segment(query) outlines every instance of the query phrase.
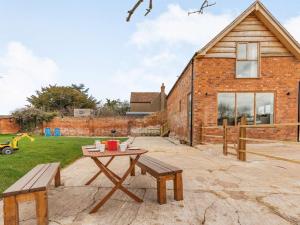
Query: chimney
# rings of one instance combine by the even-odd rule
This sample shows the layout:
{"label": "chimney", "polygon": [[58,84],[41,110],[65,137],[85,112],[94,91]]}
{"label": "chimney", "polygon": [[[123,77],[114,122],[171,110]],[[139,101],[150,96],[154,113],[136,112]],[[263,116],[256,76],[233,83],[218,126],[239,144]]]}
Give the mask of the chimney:
{"label": "chimney", "polygon": [[165,111],[166,105],[166,100],[165,87],[164,83],[162,83],[161,90],[161,111]]}

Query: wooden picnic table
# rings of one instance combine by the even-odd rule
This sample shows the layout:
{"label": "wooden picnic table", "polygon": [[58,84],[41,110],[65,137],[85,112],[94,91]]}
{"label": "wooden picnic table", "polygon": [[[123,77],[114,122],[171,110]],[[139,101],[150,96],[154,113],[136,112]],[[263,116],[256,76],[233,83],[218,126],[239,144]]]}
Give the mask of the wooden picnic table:
{"label": "wooden picnic table", "polygon": [[[91,158],[99,168],[99,172],[94,175],[86,184],[87,185],[91,184],[99,175],[103,172],[106,177],[115,185],[107,195],[98,203],[94,207],[89,213],[95,213],[98,209],[104,205],[106,201],[110,199],[112,196],[118,189],[122,191],[134,200],[138,202],[143,202],[143,200],[124,187],[123,183],[128,176],[134,168],[137,162],[141,155],[147,153],[148,151],[141,149],[129,150],[128,148],[125,152],[117,151],[107,151],[103,152],[97,151],[91,151],[90,147],[84,146],[82,148],[83,156]],[[108,168],[109,164],[117,157],[121,157],[126,156],[130,157],[135,156],[128,168],[125,172],[121,177],[114,172]],[[105,164],[101,162],[99,158],[106,158],[106,157],[110,158]]]}

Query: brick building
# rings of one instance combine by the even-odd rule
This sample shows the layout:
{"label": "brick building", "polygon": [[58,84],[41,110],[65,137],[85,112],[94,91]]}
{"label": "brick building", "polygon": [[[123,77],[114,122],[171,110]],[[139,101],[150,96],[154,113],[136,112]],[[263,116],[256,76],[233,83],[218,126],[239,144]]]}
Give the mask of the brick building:
{"label": "brick building", "polygon": [[154,112],[161,112],[165,111],[166,107],[166,101],[165,86],[166,85],[162,84],[160,92],[131,92],[130,105],[130,112],[126,114],[131,115],[146,115],[150,114]]}
{"label": "brick building", "polygon": [[[202,49],[196,52],[167,96],[168,122],[171,134],[192,144],[199,143],[201,123],[205,126],[213,126],[222,125],[222,121],[225,117],[234,130],[242,115],[246,116],[248,124],[298,123],[299,119],[298,113],[299,109],[300,51],[299,44],[271,14],[262,3],[256,1],[251,6]],[[258,136],[281,138],[298,139],[299,133],[297,128],[292,128],[260,130],[251,134]]]}
{"label": "brick building", "polygon": [[20,127],[16,122],[12,116],[4,116],[0,115],[0,134],[12,134],[17,133],[20,129]]}

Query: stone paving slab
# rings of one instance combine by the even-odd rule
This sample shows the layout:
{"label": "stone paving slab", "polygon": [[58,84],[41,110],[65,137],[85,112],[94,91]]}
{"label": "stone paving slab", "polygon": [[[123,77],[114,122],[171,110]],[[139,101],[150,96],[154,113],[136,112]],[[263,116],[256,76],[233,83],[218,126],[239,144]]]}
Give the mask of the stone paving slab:
{"label": "stone paving slab", "polygon": [[[103,175],[97,178],[94,183],[89,186],[83,185],[98,169],[89,158],[82,158],[63,170],[62,175],[64,186],[49,191],[49,213],[50,225],[108,225],[121,225],[125,224],[138,225],[174,225],[192,224],[233,225],[237,224],[254,225],[281,225],[289,224],[300,225],[300,166],[285,162],[260,158],[250,158],[248,162],[238,162],[234,156],[223,157],[222,152],[222,147],[217,145],[209,145],[192,148],[158,137],[143,137],[135,139],[134,145],[149,149],[149,155],[182,168],[184,172],[183,176],[184,188],[184,201],[177,202],[173,200],[172,182],[168,182],[167,189],[168,204],[164,205],[156,204],[156,182],[150,175],[142,176],[138,168],[136,177],[131,177],[126,180],[125,186],[142,198],[144,202],[140,204],[133,201],[121,192],[117,192],[97,213],[90,215],[89,211],[96,202],[113,186]],[[21,208],[21,224],[29,225],[35,224],[34,203],[22,203]],[[128,166],[128,158],[124,157],[116,160],[110,165],[114,171],[125,170]],[[0,209],[4,204],[0,200]],[[4,217],[1,209],[0,218]],[[4,223],[0,219],[0,225]]]}

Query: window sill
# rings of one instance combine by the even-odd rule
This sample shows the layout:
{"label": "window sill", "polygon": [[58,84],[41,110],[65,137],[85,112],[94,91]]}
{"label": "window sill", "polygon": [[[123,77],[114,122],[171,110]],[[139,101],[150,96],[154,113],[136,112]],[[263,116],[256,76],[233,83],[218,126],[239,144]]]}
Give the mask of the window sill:
{"label": "window sill", "polygon": [[235,77],[235,79],[244,79],[242,80],[248,79],[252,79],[250,80],[256,79],[260,79],[262,77],[249,77],[245,78],[239,77]]}

